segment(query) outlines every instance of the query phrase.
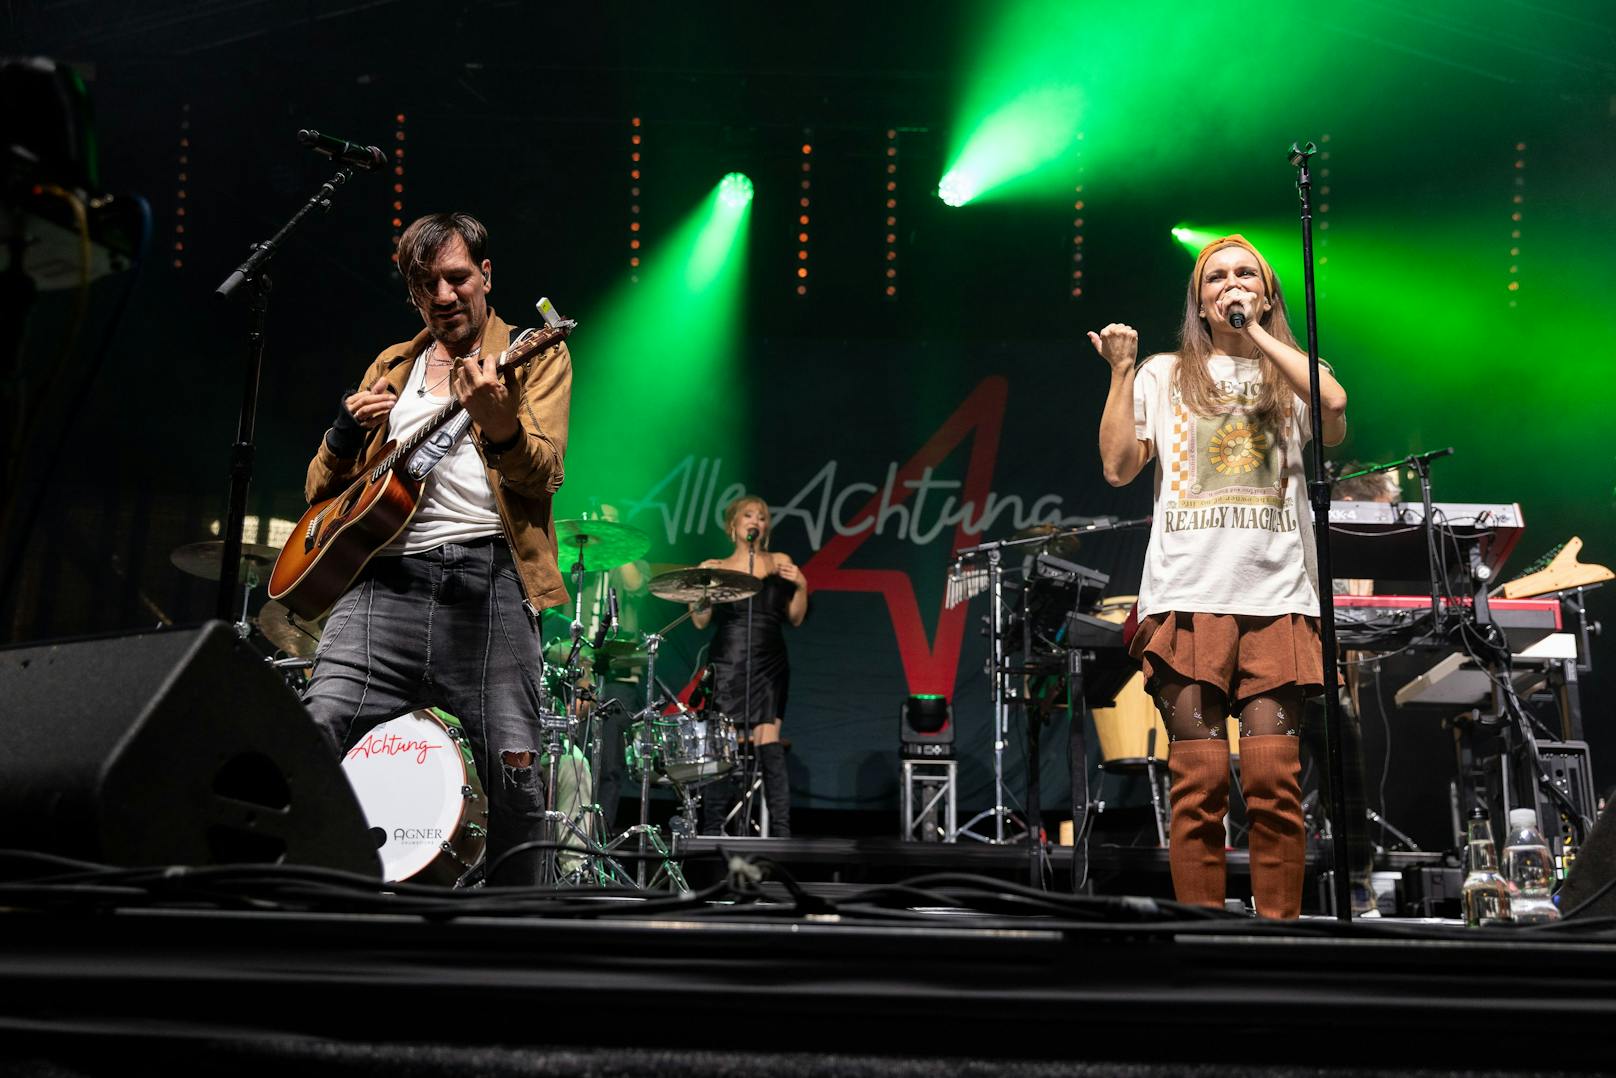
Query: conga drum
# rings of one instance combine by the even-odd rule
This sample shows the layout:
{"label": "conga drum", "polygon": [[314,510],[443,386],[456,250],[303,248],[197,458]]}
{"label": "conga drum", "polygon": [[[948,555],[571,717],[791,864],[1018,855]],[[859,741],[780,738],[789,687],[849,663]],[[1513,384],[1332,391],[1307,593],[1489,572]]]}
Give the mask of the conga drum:
{"label": "conga drum", "polygon": [[[1164,761],[1169,754],[1168,736],[1154,700],[1145,690],[1143,672],[1137,672],[1130,678],[1110,708],[1096,708],[1091,711],[1100,743],[1101,768],[1108,771],[1125,771],[1143,769],[1146,765],[1151,730],[1155,729],[1155,757]],[[1137,600],[1137,596],[1117,596],[1102,600],[1095,617],[1120,624],[1124,622]],[[1238,722],[1231,720],[1227,726],[1231,756],[1238,756]]]}

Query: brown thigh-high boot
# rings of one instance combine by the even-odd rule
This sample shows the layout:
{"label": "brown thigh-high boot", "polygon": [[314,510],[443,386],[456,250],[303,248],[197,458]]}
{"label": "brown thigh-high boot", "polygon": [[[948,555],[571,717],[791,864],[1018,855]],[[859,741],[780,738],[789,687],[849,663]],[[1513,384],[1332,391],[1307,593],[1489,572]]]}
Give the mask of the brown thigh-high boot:
{"label": "brown thigh-high boot", "polygon": [[1259,916],[1294,920],[1300,913],[1305,863],[1305,827],[1301,805],[1299,739],[1284,733],[1240,738],[1241,782],[1248,815],[1250,864],[1253,897]]}
{"label": "brown thigh-high boot", "polygon": [[1179,902],[1222,909],[1226,890],[1225,832],[1224,818],[1228,808],[1230,754],[1228,742],[1221,738],[1176,740],[1171,743],[1168,762],[1171,779],[1171,817],[1169,858],[1175,894]]}

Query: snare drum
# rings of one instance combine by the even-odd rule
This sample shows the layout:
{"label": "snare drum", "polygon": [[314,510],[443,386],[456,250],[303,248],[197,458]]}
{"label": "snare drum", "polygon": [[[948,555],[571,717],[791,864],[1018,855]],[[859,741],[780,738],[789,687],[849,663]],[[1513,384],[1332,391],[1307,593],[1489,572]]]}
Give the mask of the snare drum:
{"label": "snare drum", "polygon": [[733,721],[723,714],[687,712],[654,720],[648,734],[644,721],[631,724],[625,750],[627,769],[632,780],[641,782],[648,768],[655,783],[698,786],[722,777],[736,766],[737,736]]}
{"label": "snare drum", "polygon": [[453,885],[482,859],[487,841],[488,806],[468,744],[456,719],[436,709],[407,713],[374,727],[345,755],[342,765],[374,835],[385,880]]}

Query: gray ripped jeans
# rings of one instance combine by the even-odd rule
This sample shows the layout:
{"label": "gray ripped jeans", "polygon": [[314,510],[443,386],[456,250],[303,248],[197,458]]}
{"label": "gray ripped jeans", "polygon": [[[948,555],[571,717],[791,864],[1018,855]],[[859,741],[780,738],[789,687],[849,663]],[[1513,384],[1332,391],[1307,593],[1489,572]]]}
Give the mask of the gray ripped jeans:
{"label": "gray ripped jeans", "polygon": [[[538,621],[528,614],[510,551],[501,538],[444,545],[415,555],[375,557],[331,611],[321,637],[304,703],[339,751],[345,751],[375,725],[427,705],[441,707],[458,717],[468,738],[489,805],[488,866],[513,846],[542,839],[545,798],[543,774],[536,761],[543,749],[537,715],[541,708],[542,658]],[[536,882],[542,850],[509,857],[492,883],[519,885]],[[506,754],[532,753],[528,767],[512,766]]]}

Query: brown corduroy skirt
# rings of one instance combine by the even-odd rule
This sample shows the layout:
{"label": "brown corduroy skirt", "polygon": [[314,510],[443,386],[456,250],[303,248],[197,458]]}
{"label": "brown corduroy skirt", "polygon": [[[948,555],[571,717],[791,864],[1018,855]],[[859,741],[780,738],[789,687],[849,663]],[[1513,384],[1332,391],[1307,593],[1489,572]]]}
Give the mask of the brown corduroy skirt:
{"label": "brown corduroy skirt", "polygon": [[1307,696],[1321,695],[1323,679],[1321,644],[1316,617],[1298,614],[1262,616],[1173,611],[1144,618],[1130,646],[1130,654],[1142,663],[1150,691],[1154,693],[1157,680],[1163,677],[1205,683],[1223,692],[1233,711],[1244,702],[1286,686],[1300,685]]}

